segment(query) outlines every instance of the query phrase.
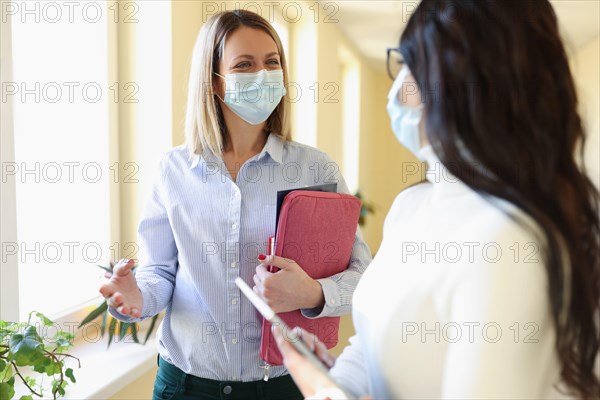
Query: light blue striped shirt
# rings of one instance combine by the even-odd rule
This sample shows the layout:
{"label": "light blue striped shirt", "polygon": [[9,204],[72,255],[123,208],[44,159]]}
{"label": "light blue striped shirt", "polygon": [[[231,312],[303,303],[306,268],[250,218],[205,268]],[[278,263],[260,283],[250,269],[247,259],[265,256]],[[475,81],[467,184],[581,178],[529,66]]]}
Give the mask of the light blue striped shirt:
{"label": "light blue striped shirt", "polygon": [[[113,316],[126,321],[139,321],[155,315],[166,308],[166,314],[157,331],[157,348],[162,357],[187,373],[212,380],[251,381],[263,379],[264,363],[260,358],[261,318],[249,301],[241,293],[233,281],[240,276],[252,287],[258,253],[265,253],[269,236],[275,234],[276,191],[333,182],[338,182],[338,192],[349,192],[336,164],[322,151],[294,142],[287,142],[274,135],[269,135],[264,150],[239,167],[236,182],[232,181],[223,161],[207,150],[201,156],[191,155],[184,145],[173,148],[160,161],[160,176],[156,181],[138,227],[139,261],[136,278],[143,297],[142,317],[137,319],[120,315],[115,309],[108,309]],[[323,289],[325,304],[322,310],[301,310],[306,317],[338,316],[351,312],[352,295],[361,275],[371,260],[370,252],[357,229],[351,260],[346,271],[318,281]],[[270,368],[271,378],[287,374],[284,366]]]}

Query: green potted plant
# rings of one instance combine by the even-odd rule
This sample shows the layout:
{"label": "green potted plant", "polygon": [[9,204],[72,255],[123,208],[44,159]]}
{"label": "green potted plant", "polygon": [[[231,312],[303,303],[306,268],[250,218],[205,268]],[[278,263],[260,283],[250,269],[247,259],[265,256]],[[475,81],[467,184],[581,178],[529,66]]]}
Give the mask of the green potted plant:
{"label": "green potted plant", "polygon": [[[34,396],[43,397],[47,386],[44,382],[45,376],[49,376],[52,396],[55,399],[65,394],[65,389],[69,382],[76,383],[72,368],[66,368],[65,362],[68,357],[78,361],[78,369],[81,365],[78,358],[66,353],[72,347],[74,335],[60,330],[51,338],[46,337],[50,327],[54,328],[59,326],[38,311],[32,311],[29,315],[28,321],[23,323],[11,322],[0,320],[0,400],[11,400],[15,394],[15,383],[19,380],[29,389],[30,394],[21,396],[19,400],[31,400]],[[32,370],[37,379],[24,372]],[[33,316],[37,317],[32,321]]]}
{"label": "green potted plant", "polygon": [[[101,318],[101,324],[100,328],[101,338],[108,332],[108,343],[107,348],[109,348],[115,337],[121,342],[130,332],[133,340],[136,343],[145,345],[155,328],[159,315],[155,315],[152,319],[150,325],[143,342],[140,342],[138,335],[139,327],[136,322],[126,322],[120,321],[110,315],[108,311],[108,306],[105,299],[100,304],[85,317],[78,327],[80,329],[87,324]],[[112,275],[115,263],[111,261],[108,267],[97,265],[100,268]],[[135,273],[137,265],[131,270]]]}

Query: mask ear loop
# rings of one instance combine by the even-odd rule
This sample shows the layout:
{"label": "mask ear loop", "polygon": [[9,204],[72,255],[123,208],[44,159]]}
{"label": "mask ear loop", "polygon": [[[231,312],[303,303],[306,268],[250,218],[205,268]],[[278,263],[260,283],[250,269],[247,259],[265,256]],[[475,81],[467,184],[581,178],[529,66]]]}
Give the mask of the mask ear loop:
{"label": "mask ear loop", "polygon": [[[214,93],[223,103],[225,103],[224,99],[220,97],[218,93],[215,90]],[[213,71],[213,75],[214,74],[218,76],[223,79],[225,79],[225,77],[224,76],[219,74],[219,73]]]}

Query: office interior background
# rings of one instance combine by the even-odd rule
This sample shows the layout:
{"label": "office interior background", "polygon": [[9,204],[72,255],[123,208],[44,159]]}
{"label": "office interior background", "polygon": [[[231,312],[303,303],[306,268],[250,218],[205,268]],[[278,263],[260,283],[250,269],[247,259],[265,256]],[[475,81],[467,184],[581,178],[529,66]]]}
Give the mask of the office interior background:
{"label": "office interior background", "polygon": [[[92,326],[87,331],[75,328],[82,318],[101,301],[97,288],[105,278],[96,264],[136,256],[136,226],[155,175],[160,154],[184,142],[184,118],[191,53],[199,28],[214,12],[242,8],[257,12],[274,24],[284,44],[292,85],[288,91],[292,105],[292,132],[294,140],[323,149],[338,163],[352,193],[358,191],[375,210],[368,215],[361,231],[374,254],[381,242],[384,217],[397,193],[424,178],[421,163],[394,138],[386,111],[387,95],[392,83],[386,72],[386,47],[397,47],[402,29],[418,1],[240,1],[148,0],[50,2],[2,0],[2,104],[2,250],[0,320],[25,320],[31,310],[40,311],[77,333],[73,353],[81,357],[82,367],[75,370],[78,382],[69,387],[68,398],[150,399],[156,370],[156,350],[152,339],[144,346],[131,343],[115,343],[106,351],[106,342]],[[553,0],[578,90],[580,109],[589,136],[584,160],[592,180],[600,186],[600,2],[596,0]],[[353,330],[350,316],[343,318],[340,343],[333,351],[339,354]]]}

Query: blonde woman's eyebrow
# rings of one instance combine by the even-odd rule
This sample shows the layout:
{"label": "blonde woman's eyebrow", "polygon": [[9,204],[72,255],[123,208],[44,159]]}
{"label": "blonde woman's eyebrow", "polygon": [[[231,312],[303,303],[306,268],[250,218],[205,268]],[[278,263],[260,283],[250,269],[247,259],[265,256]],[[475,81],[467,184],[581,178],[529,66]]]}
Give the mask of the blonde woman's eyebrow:
{"label": "blonde woman's eyebrow", "polygon": [[[232,59],[232,62],[234,62],[239,59],[245,59],[254,60],[255,57],[253,55],[245,54],[236,57]],[[265,55],[265,58],[268,58],[274,56],[278,56],[279,58],[279,52],[275,51],[276,52],[271,52]]]}
{"label": "blonde woman's eyebrow", "polygon": [[241,55],[232,59],[232,62],[234,62],[239,59],[248,59],[253,60],[254,58],[254,56],[250,55]]}

